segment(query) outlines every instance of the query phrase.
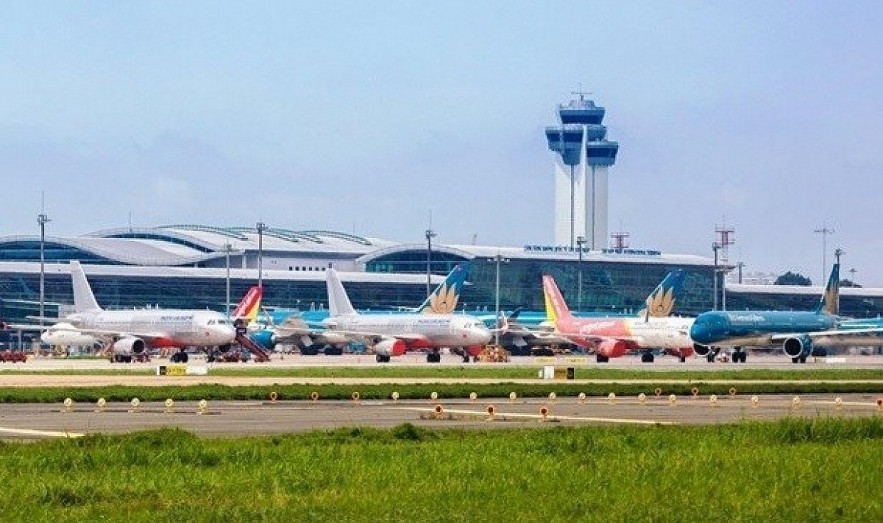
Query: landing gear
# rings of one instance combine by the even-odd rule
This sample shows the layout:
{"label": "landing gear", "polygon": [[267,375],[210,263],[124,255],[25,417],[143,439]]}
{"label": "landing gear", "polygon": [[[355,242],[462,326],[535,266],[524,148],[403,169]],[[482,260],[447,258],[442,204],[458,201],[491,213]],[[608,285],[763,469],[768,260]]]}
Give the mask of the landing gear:
{"label": "landing gear", "polygon": [[183,350],[185,349],[180,349],[177,353],[173,354],[170,359],[171,363],[187,363],[189,359],[188,354]]}
{"label": "landing gear", "polygon": [[708,363],[714,363],[716,359],[718,352],[718,350],[713,348],[709,348],[709,350],[707,354],[706,353],[706,358]]}
{"label": "landing gear", "polygon": [[747,359],[747,352],[742,349],[742,347],[735,347],[732,356],[732,363],[746,363]]}
{"label": "landing gear", "polygon": [[343,350],[340,346],[325,345],[324,350],[324,354],[327,356],[339,356],[343,354]]}
{"label": "landing gear", "polygon": [[792,363],[806,363],[806,360],[807,356],[803,354],[800,355],[800,356],[792,358]]}
{"label": "landing gear", "polygon": [[384,355],[378,354],[377,353],[376,358],[377,363],[386,363],[390,362],[390,356],[388,355]]}
{"label": "landing gear", "polygon": [[652,352],[646,351],[641,353],[641,362],[644,363],[653,363],[654,361],[654,355]]}
{"label": "landing gear", "polygon": [[429,352],[428,351],[426,358],[427,363],[439,363],[441,360],[441,355],[439,351],[438,350],[434,350]]}
{"label": "landing gear", "polygon": [[609,361],[609,357],[600,354],[596,354],[596,362],[599,363],[605,363]]}

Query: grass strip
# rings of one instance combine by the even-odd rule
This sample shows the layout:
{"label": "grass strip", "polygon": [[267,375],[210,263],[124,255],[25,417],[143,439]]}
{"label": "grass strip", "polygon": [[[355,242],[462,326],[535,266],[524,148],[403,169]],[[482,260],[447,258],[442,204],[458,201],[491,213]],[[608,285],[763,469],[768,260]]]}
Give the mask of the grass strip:
{"label": "grass strip", "polygon": [[2,521],[368,521],[881,521],[880,464],[883,460],[883,417],[855,419],[798,419],[703,427],[548,427],[506,430],[470,431],[423,429],[407,423],[389,430],[350,428],[274,437],[204,440],[181,430],[158,430],[117,436],[97,435],[74,440],[57,440],[34,443],[0,443],[0,484],[4,484],[0,514]]}

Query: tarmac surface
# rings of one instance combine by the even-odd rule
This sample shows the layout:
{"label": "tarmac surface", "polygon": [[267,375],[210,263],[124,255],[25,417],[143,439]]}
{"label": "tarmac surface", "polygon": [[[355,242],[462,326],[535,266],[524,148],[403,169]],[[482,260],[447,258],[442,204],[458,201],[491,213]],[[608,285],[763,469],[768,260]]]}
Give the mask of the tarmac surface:
{"label": "tarmac surface", "polygon": [[45,404],[0,404],[0,438],[7,440],[32,440],[57,437],[76,437],[97,433],[121,433],[167,427],[180,428],[204,437],[230,437],[281,434],[342,427],[368,426],[386,428],[405,423],[437,428],[499,429],[517,427],[543,427],[569,425],[687,425],[728,423],[743,420],[770,420],[785,417],[855,417],[883,415],[873,394],[812,395],[706,396],[597,398],[534,398],[528,399],[488,398],[456,400],[360,401],[241,401],[181,402],[107,403],[101,407],[97,403]]}
{"label": "tarmac surface", "polygon": [[[519,399],[499,398],[381,401],[210,401],[201,407],[196,401],[162,403],[52,404],[0,404],[0,439],[25,441],[57,437],[75,437],[96,433],[121,433],[172,426],[206,437],[226,437],[278,434],[356,426],[390,427],[406,423],[442,428],[496,429],[501,428],[624,424],[647,425],[728,423],[743,420],[766,420],[792,416],[883,416],[879,402],[883,396],[883,379],[859,381],[880,383],[880,394],[739,395],[718,397],[702,396],[660,396],[608,398],[541,398]],[[414,383],[551,383],[547,380],[498,378],[344,378],[213,376],[212,368],[378,366],[373,357],[353,355],[333,356],[278,356],[268,363],[206,363],[195,357],[189,364],[208,368],[207,376],[147,376],[143,372],[169,363],[167,359],[133,364],[112,364],[105,360],[85,359],[41,358],[18,364],[0,363],[0,387],[76,387],[113,385],[160,386],[214,383],[226,385]],[[798,366],[777,355],[749,357],[748,364],[710,363],[698,358],[682,363],[673,358],[658,358],[655,364],[641,364],[638,358],[624,358],[602,367],[647,370],[739,370],[747,368],[815,369],[846,368],[883,370],[883,356],[851,356],[822,359]],[[517,358],[507,363],[464,363],[456,356],[444,355],[441,366],[551,365],[584,368],[602,366],[585,357]],[[408,355],[386,365],[406,367],[427,364],[422,355]],[[104,369],[113,370],[116,374],[90,375],[64,373]],[[622,382],[627,380],[575,380],[565,383]],[[690,380],[652,380],[657,383]]]}

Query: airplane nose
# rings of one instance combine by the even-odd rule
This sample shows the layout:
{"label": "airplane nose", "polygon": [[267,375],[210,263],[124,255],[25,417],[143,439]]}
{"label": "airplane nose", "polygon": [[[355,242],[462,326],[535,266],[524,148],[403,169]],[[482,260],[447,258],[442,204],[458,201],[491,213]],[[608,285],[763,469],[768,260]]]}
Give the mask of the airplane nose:
{"label": "airplane nose", "polygon": [[697,322],[692,325],[689,332],[691,338],[694,342],[699,343],[707,343],[711,341],[710,331],[706,325]]}
{"label": "airplane nose", "polygon": [[214,330],[214,335],[220,340],[219,343],[224,344],[232,342],[235,338],[236,334],[236,330],[231,326],[225,326],[217,326]]}

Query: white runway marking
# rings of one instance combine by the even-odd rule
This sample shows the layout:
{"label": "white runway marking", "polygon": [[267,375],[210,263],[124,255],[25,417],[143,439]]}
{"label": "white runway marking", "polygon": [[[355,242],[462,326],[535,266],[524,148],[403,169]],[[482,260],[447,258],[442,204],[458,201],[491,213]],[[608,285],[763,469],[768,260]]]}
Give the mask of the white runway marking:
{"label": "white runway marking", "polygon": [[[509,418],[517,418],[543,420],[574,421],[595,422],[629,424],[648,425],[677,425],[676,422],[641,419],[615,418],[586,417],[580,416],[563,416],[550,414],[545,418],[541,415],[537,414],[521,413],[507,413],[498,411],[494,413],[494,418],[504,419]],[[490,418],[489,414],[485,411],[477,411],[444,409],[444,414],[455,414],[472,416],[480,418]],[[398,410],[406,410],[434,414],[434,409],[427,408],[405,407],[397,407]]]}
{"label": "white runway marking", "polygon": [[49,437],[59,437],[76,438],[86,436],[82,433],[70,432],[48,431],[40,430],[22,429],[6,428],[0,427],[0,434],[26,435]]}

